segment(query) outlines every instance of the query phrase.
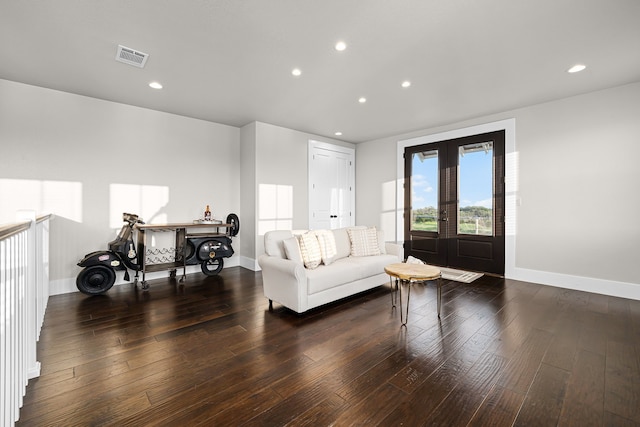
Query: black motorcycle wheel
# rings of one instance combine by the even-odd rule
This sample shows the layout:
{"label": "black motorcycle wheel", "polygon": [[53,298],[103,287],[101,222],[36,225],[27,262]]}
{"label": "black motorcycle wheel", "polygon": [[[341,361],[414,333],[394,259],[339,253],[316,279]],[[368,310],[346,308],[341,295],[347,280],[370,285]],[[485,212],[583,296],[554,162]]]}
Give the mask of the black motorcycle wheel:
{"label": "black motorcycle wheel", "polygon": [[184,257],[185,261],[187,261],[191,259],[194,255],[196,251],[195,245],[194,244],[192,240],[188,239],[186,239],[186,247]]}
{"label": "black motorcycle wheel", "polygon": [[108,291],[113,285],[115,283],[116,275],[113,269],[103,265],[95,265],[84,268],[77,277],[76,282],[77,288],[83,293],[89,295],[99,295]]}
{"label": "black motorcycle wheel", "polygon": [[235,237],[239,232],[240,224],[239,219],[237,215],[233,213],[231,213],[227,216],[226,220],[226,224],[231,224],[230,230],[229,228],[228,232],[230,236]]}
{"label": "black motorcycle wheel", "polygon": [[208,276],[214,276],[218,274],[223,268],[223,258],[212,258],[201,263],[201,269],[204,274]]}

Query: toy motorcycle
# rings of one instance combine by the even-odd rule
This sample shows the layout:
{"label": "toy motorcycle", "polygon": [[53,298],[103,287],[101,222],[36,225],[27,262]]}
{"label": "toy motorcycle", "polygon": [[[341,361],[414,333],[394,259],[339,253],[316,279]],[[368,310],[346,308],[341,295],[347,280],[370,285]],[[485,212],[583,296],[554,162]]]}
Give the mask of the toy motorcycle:
{"label": "toy motorcycle", "polygon": [[136,224],[144,224],[137,215],[123,212],[123,219],[125,223],[114,240],[108,243],[108,250],[97,251],[87,254],[77,265],[84,268],[78,275],[76,281],[77,288],[82,292],[89,295],[98,295],[106,292],[115,284],[116,275],[115,270],[125,270],[124,280],[130,281],[128,268],[136,272],[135,283],[137,284],[140,265],[133,236],[133,230]]}
{"label": "toy motorcycle", "polygon": [[[97,251],[87,254],[77,265],[84,268],[77,276],[76,285],[79,290],[88,295],[98,295],[106,292],[115,284],[116,275],[115,270],[125,270],[124,279],[129,282],[130,278],[128,269],[135,271],[134,285],[137,285],[139,276],[138,272],[142,269],[142,260],[138,259],[137,249],[133,237],[133,230],[137,224],[144,224],[137,215],[123,212],[123,219],[125,223],[114,240],[108,243],[108,250]],[[184,265],[191,265],[200,264],[202,272],[210,277],[216,275],[223,269],[223,258],[232,256],[234,252],[231,246],[231,239],[226,236],[200,236],[186,239],[186,253],[178,255],[181,259],[184,255]],[[239,220],[237,215],[232,213],[227,218],[229,236],[236,236],[239,231]],[[144,270],[143,272],[142,289],[147,290],[149,286],[144,279]],[[170,274],[175,277],[175,270]]]}

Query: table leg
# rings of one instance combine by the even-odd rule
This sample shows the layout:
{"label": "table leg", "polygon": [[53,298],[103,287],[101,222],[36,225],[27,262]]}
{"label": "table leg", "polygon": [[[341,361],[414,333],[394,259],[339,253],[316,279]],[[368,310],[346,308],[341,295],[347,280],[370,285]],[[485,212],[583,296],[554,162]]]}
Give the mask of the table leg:
{"label": "table leg", "polygon": [[402,314],[403,314],[402,305],[402,283],[400,283],[399,288],[400,310],[401,322],[401,326],[405,326],[406,327],[408,319],[409,305],[411,289],[411,281],[405,281],[401,280],[401,282],[405,282],[407,286],[407,300],[405,313],[404,320]]}
{"label": "table leg", "polygon": [[437,313],[438,317],[440,317],[441,307],[441,293],[442,295],[441,286],[441,282],[442,280],[440,276],[437,280]]}
{"label": "table leg", "polygon": [[390,276],[391,299],[392,304],[392,308],[395,308],[398,297],[398,280],[396,277],[395,282],[395,290],[394,288],[393,277]]}

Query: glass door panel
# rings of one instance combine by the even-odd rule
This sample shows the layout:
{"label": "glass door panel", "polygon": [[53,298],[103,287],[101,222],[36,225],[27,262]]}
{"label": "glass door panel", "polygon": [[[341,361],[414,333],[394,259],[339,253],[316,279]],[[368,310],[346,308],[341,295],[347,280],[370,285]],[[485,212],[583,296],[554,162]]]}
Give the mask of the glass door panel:
{"label": "glass door panel", "polygon": [[490,236],[494,235],[493,220],[493,198],[494,178],[493,155],[493,140],[480,143],[458,146],[458,216],[457,233],[462,234]]}
{"label": "glass door panel", "polygon": [[439,232],[438,226],[439,224],[438,217],[438,190],[439,186],[438,179],[439,174],[438,155],[438,150],[431,150],[422,152],[412,153],[411,166],[412,171],[411,184],[411,231]]}

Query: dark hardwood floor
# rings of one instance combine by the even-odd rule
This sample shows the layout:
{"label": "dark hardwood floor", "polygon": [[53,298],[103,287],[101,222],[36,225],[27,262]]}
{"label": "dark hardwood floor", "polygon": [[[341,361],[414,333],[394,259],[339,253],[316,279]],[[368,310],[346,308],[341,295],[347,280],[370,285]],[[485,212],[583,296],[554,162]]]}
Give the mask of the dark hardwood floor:
{"label": "dark hardwood floor", "polygon": [[194,425],[335,426],[365,425],[398,426],[438,425],[451,426],[640,426],[640,302],[484,276],[471,284],[444,281],[442,319],[436,317],[435,286],[415,285],[412,292],[408,328],[401,328],[398,309],[392,310],[388,285],[299,316],[275,304],[272,313],[262,293],[261,274],[234,266],[214,278],[194,273],[183,286],[172,279],[154,280],[148,293],[128,285],[118,286],[102,297],[87,297],[78,293],[50,297],[38,349],[38,359],[42,364],[41,376],[29,383],[18,426],[129,425],[190,426]]}

